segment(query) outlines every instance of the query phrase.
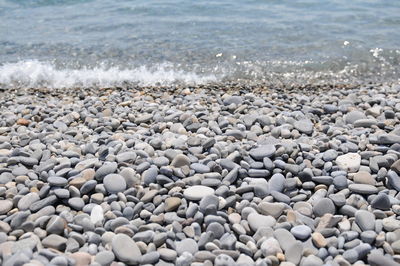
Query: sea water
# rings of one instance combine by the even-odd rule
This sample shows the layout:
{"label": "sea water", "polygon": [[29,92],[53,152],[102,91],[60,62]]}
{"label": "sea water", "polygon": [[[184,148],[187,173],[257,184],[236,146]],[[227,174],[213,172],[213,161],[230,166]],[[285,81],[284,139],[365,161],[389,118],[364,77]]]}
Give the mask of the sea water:
{"label": "sea water", "polygon": [[330,1],[312,0],[222,0],[218,1],[202,0],[193,1],[167,0],[159,1],[135,0],[0,0],[0,88],[27,87],[48,87],[52,88],[97,86],[104,87],[140,85],[144,86],[185,84],[189,85],[232,82],[247,84],[267,83],[276,86],[288,84],[322,84],[384,82],[398,82],[400,77],[400,1],[386,0],[334,0]]}

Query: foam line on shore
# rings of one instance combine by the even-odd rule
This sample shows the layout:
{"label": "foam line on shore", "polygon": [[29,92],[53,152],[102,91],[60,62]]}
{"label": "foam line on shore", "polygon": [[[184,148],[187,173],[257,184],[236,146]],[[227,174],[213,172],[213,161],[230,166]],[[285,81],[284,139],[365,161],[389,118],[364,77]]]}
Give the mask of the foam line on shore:
{"label": "foam line on shore", "polygon": [[142,66],[129,69],[122,69],[118,67],[108,67],[102,66],[91,68],[87,68],[71,69],[73,68],[60,69],[56,68],[53,64],[36,60],[30,60],[26,61],[21,61],[14,63],[8,63],[0,66],[0,87],[7,88],[16,88],[21,87],[38,88],[42,87],[53,88],[69,88],[80,87],[84,88],[95,87],[111,87],[122,86],[128,84],[133,84],[143,86],[168,85],[177,84],[198,85],[216,81],[216,76],[212,75],[202,75],[177,69],[170,64],[158,64],[151,67]]}

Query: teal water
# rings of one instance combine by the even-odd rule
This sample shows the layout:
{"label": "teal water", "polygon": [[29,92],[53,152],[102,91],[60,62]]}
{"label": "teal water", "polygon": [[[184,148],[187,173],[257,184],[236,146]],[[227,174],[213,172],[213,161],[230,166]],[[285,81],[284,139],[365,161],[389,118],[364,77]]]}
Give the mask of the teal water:
{"label": "teal water", "polygon": [[167,85],[176,83],[199,84],[211,82],[268,83],[277,85],[285,83],[295,84],[316,83],[363,83],[371,81],[386,82],[400,81],[400,1],[344,0],[325,1],[315,0],[292,1],[286,0],[187,1],[171,0],[160,1],[96,0],[0,0],[0,87],[29,86],[67,87],[80,86],[118,86],[122,84]]}

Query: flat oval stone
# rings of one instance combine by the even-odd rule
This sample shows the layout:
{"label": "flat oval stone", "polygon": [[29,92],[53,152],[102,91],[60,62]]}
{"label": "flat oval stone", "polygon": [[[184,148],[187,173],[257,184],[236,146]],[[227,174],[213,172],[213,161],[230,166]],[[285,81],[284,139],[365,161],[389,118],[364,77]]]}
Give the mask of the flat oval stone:
{"label": "flat oval stone", "polygon": [[0,200],[0,215],[6,214],[6,213],[12,209],[13,205],[12,201],[8,200]]}
{"label": "flat oval stone", "polygon": [[105,175],[103,182],[105,188],[109,193],[114,194],[115,194],[119,192],[123,192],[126,188],[126,182],[124,178],[120,175],[116,174],[110,174],[106,176]]}
{"label": "flat oval stone", "polygon": [[198,250],[198,247],[196,241],[192,239],[188,238],[184,239],[182,241],[176,242],[176,252],[177,252],[179,256],[183,254],[181,253],[188,252],[191,254],[195,254]]}
{"label": "flat oval stone", "polygon": [[135,241],[128,236],[124,234],[116,234],[112,239],[112,249],[117,259],[125,263],[129,264],[133,264],[135,265],[139,263],[142,255],[140,250]]}
{"label": "flat oval stone", "polygon": [[82,209],[85,205],[84,201],[82,201],[84,200],[78,197],[75,197],[70,199],[69,198],[68,203],[73,209],[78,210],[82,210]]}
{"label": "flat oval stone", "polygon": [[183,193],[185,198],[189,200],[196,200],[194,201],[201,200],[204,196],[209,195],[213,195],[214,193],[214,189],[211,188],[206,186],[199,185],[195,185],[185,189],[184,193]]}
{"label": "flat oval stone", "polygon": [[367,231],[376,229],[375,228],[375,215],[372,213],[368,211],[362,210],[358,210],[355,214],[355,221],[362,231]]}
{"label": "flat oval stone", "polygon": [[338,165],[340,169],[350,172],[355,172],[359,170],[361,162],[361,157],[359,154],[355,153],[348,153],[337,157],[336,160],[336,164]]}
{"label": "flat oval stone", "polygon": [[367,195],[371,194],[375,194],[378,193],[378,188],[374,187],[376,186],[365,184],[350,184],[348,187],[351,191],[357,193]]}
{"label": "flat oval stone", "polygon": [[391,206],[391,203],[388,195],[384,193],[379,193],[371,202],[371,207],[375,208],[376,209],[385,210],[389,210]]}
{"label": "flat oval stone", "polygon": [[313,209],[314,214],[318,217],[320,217],[327,213],[334,214],[336,209],[334,204],[331,199],[327,198],[323,198],[316,203]]}
{"label": "flat oval stone", "polygon": [[257,148],[250,150],[249,154],[252,157],[256,160],[262,161],[264,157],[271,157],[275,154],[276,150],[276,149],[274,145],[264,145]]}
{"label": "flat oval stone", "polygon": [[307,239],[311,234],[311,228],[305,225],[297,225],[299,226],[294,226],[290,231],[294,237],[295,236],[298,239],[303,240]]}
{"label": "flat oval stone", "polygon": [[172,159],[171,166],[179,168],[183,166],[189,166],[190,164],[190,160],[186,155],[182,154],[178,154],[178,156],[177,154],[173,160]]}
{"label": "flat oval stone", "polygon": [[261,227],[273,227],[276,223],[276,219],[271,216],[261,215],[255,212],[253,212],[248,215],[247,220],[251,229],[255,232]]}
{"label": "flat oval stone", "polygon": [[52,186],[64,187],[64,186],[68,184],[68,180],[62,177],[54,176],[47,178],[47,182]]}

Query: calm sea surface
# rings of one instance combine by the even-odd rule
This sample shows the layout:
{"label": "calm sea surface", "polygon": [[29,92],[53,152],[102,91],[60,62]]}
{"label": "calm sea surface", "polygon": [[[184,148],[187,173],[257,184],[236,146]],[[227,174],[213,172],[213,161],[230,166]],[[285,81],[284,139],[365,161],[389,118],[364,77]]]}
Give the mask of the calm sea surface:
{"label": "calm sea surface", "polygon": [[0,0],[0,87],[28,86],[32,87],[117,86],[125,84],[153,85],[160,84],[167,85],[176,83],[197,84],[232,81],[246,83],[294,84],[317,83],[365,83],[370,81],[389,82],[400,81],[400,1],[388,0],[337,0],[333,1],[307,0],[300,1],[286,0],[183,1],[175,0],[154,1],[102,0]]}

